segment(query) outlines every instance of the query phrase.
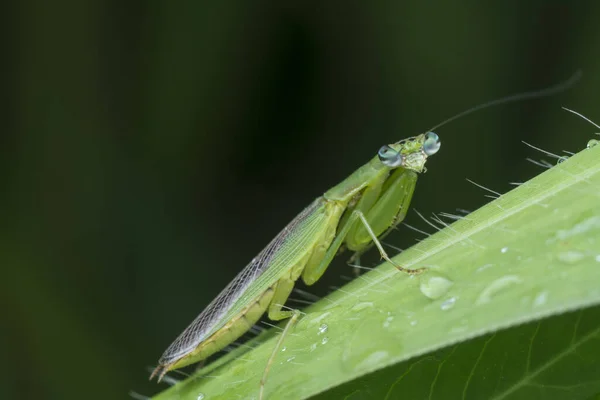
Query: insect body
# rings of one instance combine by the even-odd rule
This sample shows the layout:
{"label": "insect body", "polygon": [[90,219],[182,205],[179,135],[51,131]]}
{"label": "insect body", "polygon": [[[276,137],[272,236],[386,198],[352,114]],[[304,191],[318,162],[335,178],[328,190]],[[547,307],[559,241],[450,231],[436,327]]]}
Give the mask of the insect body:
{"label": "insect body", "polygon": [[315,283],[323,274],[342,245],[352,251],[360,253],[372,244],[377,247],[382,257],[400,270],[413,275],[422,271],[403,268],[390,260],[377,238],[400,223],[406,215],[416,184],[418,173],[424,172],[426,160],[440,149],[439,137],[431,131],[399,142],[381,147],[376,157],[358,169],[345,180],[329,190],[306,208],[283,229],[235,278],[180,335],[165,351],[151,377],[157,375],[160,381],[166,372],[203,360],[233,342],[251,328],[266,310],[270,319],[276,321],[295,316],[293,311],[283,310],[283,305],[290,294],[296,281],[301,277],[308,286]]}

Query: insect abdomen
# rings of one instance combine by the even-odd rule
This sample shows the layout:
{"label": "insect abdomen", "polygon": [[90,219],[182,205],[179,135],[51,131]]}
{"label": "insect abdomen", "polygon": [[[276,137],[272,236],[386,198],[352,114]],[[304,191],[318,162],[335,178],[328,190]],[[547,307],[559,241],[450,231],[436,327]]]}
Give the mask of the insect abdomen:
{"label": "insect abdomen", "polygon": [[274,289],[271,287],[258,297],[258,298],[221,328],[215,332],[184,357],[174,362],[165,369],[170,370],[177,369],[185,366],[205,359],[217,352],[236,340],[251,328],[260,318],[266,310],[274,294]]}

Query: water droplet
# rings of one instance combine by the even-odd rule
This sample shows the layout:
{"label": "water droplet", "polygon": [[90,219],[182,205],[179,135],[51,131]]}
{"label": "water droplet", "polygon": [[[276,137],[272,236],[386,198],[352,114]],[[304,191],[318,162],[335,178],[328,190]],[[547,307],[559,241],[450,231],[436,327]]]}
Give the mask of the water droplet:
{"label": "water droplet", "polygon": [[321,324],[318,330],[318,335],[320,335],[326,333],[328,330],[328,325],[326,324]]}
{"label": "water droplet", "polygon": [[586,146],[587,149],[594,147],[600,143],[600,141],[596,139],[593,139],[589,140]]}
{"label": "water droplet", "polygon": [[383,325],[384,328],[388,328],[390,325],[391,321],[393,321],[394,317],[392,316],[388,316],[386,319],[386,320]]}
{"label": "water droplet", "polygon": [[458,334],[464,332],[468,330],[468,326],[454,326],[456,327],[452,327],[449,332],[451,334]]}
{"label": "water droplet", "polygon": [[317,345],[318,344],[314,343],[312,345],[311,343],[310,350],[312,353],[315,349],[316,351]]}
{"label": "water droplet", "polygon": [[499,251],[504,254],[508,252],[509,248],[508,247],[504,247]]}
{"label": "water droplet", "polygon": [[596,262],[600,262],[600,254],[596,256],[595,259]]}
{"label": "water droplet", "polygon": [[533,301],[533,307],[538,307],[544,305],[546,302],[548,297],[548,293],[547,291],[543,291],[538,294]]}
{"label": "water droplet", "polygon": [[585,256],[586,255],[578,251],[570,250],[569,251],[565,251],[558,254],[558,259],[563,262],[569,264],[573,264],[578,262],[582,260]]}
{"label": "water droplet", "polygon": [[556,239],[560,240],[564,240],[574,236],[586,233],[593,230],[600,229],[600,216],[594,216],[574,225],[571,229],[561,230],[556,231]]}
{"label": "water droplet", "polygon": [[205,397],[206,396],[202,393],[199,393],[197,396],[196,400],[203,400]]}
{"label": "water droplet", "polygon": [[377,366],[381,364],[381,362],[389,357],[389,353],[386,351],[376,351],[368,356],[363,360],[355,366],[355,370],[363,370],[367,369],[369,370],[373,368],[373,366]]}
{"label": "water droplet", "polygon": [[562,156],[558,158],[557,163],[558,164],[560,164],[566,161],[570,157],[564,156]]}
{"label": "water droplet", "polygon": [[416,326],[418,322],[417,320],[414,320],[410,322],[411,327],[412,326]]}
{"label": "water droplet", "polygon": [[494,295],[512,285],[521,283],[522,279],[515,275],[507,275],[495,280],[482,291],[476,301],[476,305],[480,305],[484,304],[489,303]]}
{"label": "water droplet", "polygon": [[351,311],[357,312],[363,310],[363,309],[372,308],[373,306],[373,302],[360,302],[356,304],[351,308]]}
{"label": "water droplet", "polygon": [[456,297],[451,297],[443,302],[440,306],[441,310],[448,310],[452,308],[455,304],[457,299]]}
{"label": "water droplet", "polygon": [[313,327],[318,324],[331,314],[331,310],[326,312],[320,313],[315,313],[315,315],[308,314],[312,317],[308,322],[308,327]]}
{"label": "water droplet", "polygon": [[481,272],[489,268],[490,267],[494,266],[494,264],[486,264],[482,266],[477,269],[476,272]]}
{"label": "water droplet", "polygon": [[287,350],[286,346],[284,346],[281,348],[281,352],[285,352]]}
{"label": "water droplet", "polygon": [[439,276],[432,276],[426,280],[422,280],[420,286],[420,291],[427,297],[434,300],[439,298],[448,292],[449,288],[453,285],[452,281],[446,278]]}
{"label": "water droplet", "polygon": [[296,357],[294,356],[291,357],[286,360],[286,362],[290,362],[294,360]]}
{"label": "water droplet", "polygon": [[328,343],[329,339],[328,337],[323,337],[322,341],[321,342],[322,345],[324,345]]}

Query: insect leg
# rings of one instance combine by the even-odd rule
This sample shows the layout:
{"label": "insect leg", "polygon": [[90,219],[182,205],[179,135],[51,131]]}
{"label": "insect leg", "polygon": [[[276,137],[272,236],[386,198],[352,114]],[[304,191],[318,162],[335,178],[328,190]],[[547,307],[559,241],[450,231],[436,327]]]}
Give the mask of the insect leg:
{"label": "insect leg", "polygon": [[[306,264],[302,272],[302,280],[308,285],[312,285],[322,276],[341,246],[348,233],[353,226],[356,219],[355,213],[350,213],[350,215],[341,226],[336,233],[337,224],[329,224],[325,236],[320,244],[316,246],[311,257]],[[336,211],[340,213],[344,210],[341,208]]]}
{"label": "insect leg", "polygon": [[380,196],[370,209],[358,209],[354,212],[360,212],[359,217],[362,222],[355,227],[346,240],[348,248],[356,253],[350,262],[356,259],[373,245],[377,247],[382,258],[391,263],[399,270],[412,274],[421,273],[423,269],[412,270],[404,268],[391,261],[384,250],[378,237],[384,237],[405,218],[413,195],[417,180],[417,174],[413,171],[399,168],[387,179]]}
{"label": "insect leg", "polygon": [[382,257],[397,268],[408,273],[413,274],[420,273],[422,270],[416,270],[406,269],[396,264],[388,257],[371,228],[362,211],[354,209],[348,218],[345,224],[341,227],[328,247],[322,247],[315,249],[313,256],[306,265],[302,274],[302,278],[307,285],[311,285],[321,277],[337,253],[342,243],[346,241],[347,237],[358,221],[360,219],[365,226],[366,231],[370,234],[370,238],[378,248]]}
{"label": "insect leg", "polygon": [[272,299],[269,305],[268,312],[268,318],[274,321],[277,321],[291,317],[294,313],[294,311],[283,311],[282,309],[285,303],[292,291],[295,283],[295,281],[290,279],[286,277],[279,280],[276,285],[274,294]]}
{"label": "insect leg", "polygon": [[365,228],[372,240],[374,245],[376,246],[379,251],[381,258],[391,264],[400,271],[410,274],[419,274],[425,270],[425,268],[411,269],[405,268],[399,265],[389,258],[389,257],[383,248],[380,242],[377,238],[370,225],[363,213],[359,211],[354,212],[362,222]]}
{"label": "insect leg", "polygon": [[271,355],[268,360],[261,379],[260,383],[259,400],[263,399],[265,383],[272,364],[285,338],[301,313],[299,310],[281,311],[294,286],[295,282],[299,277],[307,262],[310,253],[290,270],[290,273],[279,280],[275,286],[274,293],[268,308],[268,315],[269,319],[276,321],[291,317],[279,338],[275,347]]}
{"label": "insect leg", "polygon": [[264,390],[267,378],[271,367],[277,354],[278,354],[285,338],[289,332],[291,328],[296,322],[300,315],[300,311],[294,310],[289,312],[293,314],[287,324],[279,338],[278,341],[269,358],[266,366],[263,372],[263,375],[260,382],[259,400],[263,400],[264,396]]}

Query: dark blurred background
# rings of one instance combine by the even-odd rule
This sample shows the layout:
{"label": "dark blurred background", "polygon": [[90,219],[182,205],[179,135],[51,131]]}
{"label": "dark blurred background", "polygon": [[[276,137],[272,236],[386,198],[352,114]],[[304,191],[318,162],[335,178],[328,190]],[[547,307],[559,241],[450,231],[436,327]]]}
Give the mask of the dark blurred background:
{"label": "dark blurred background", "polygon": [[[313,199],[370,159],[380,146],[422,132],[457,112],[494,98],[556,84],[581,69],[584,77],[570,90],[555,96],[484,110],[438,129],[443,144],[419,182],[412,206],[424,213],[476,208],[486,202],[485,192],[464,180],[468,178],[502,192],[544,170],[524,160],[542,156],[521,143],[521,139],[553,152],[581,150],[596,129],[559,108],[564,105],[600,122],[596,101],[600,88],[600,2],[535,1],[465,2],[398,1],[385,3],[272,1],[216,2],[25,0],[1,5],[3,129],[0,138],[0,262],[1,268],[0,399],[127,399],[130,389],[149,396],[165,386],[147,382],[148,371],[169,343],[268,241]],[[311,292],[321,296],[353,274],[339,259]],[[404,227],[386,240],[403,248],[423,237]],[[428,229],[415,213],[409,214],[408,223]]]}

